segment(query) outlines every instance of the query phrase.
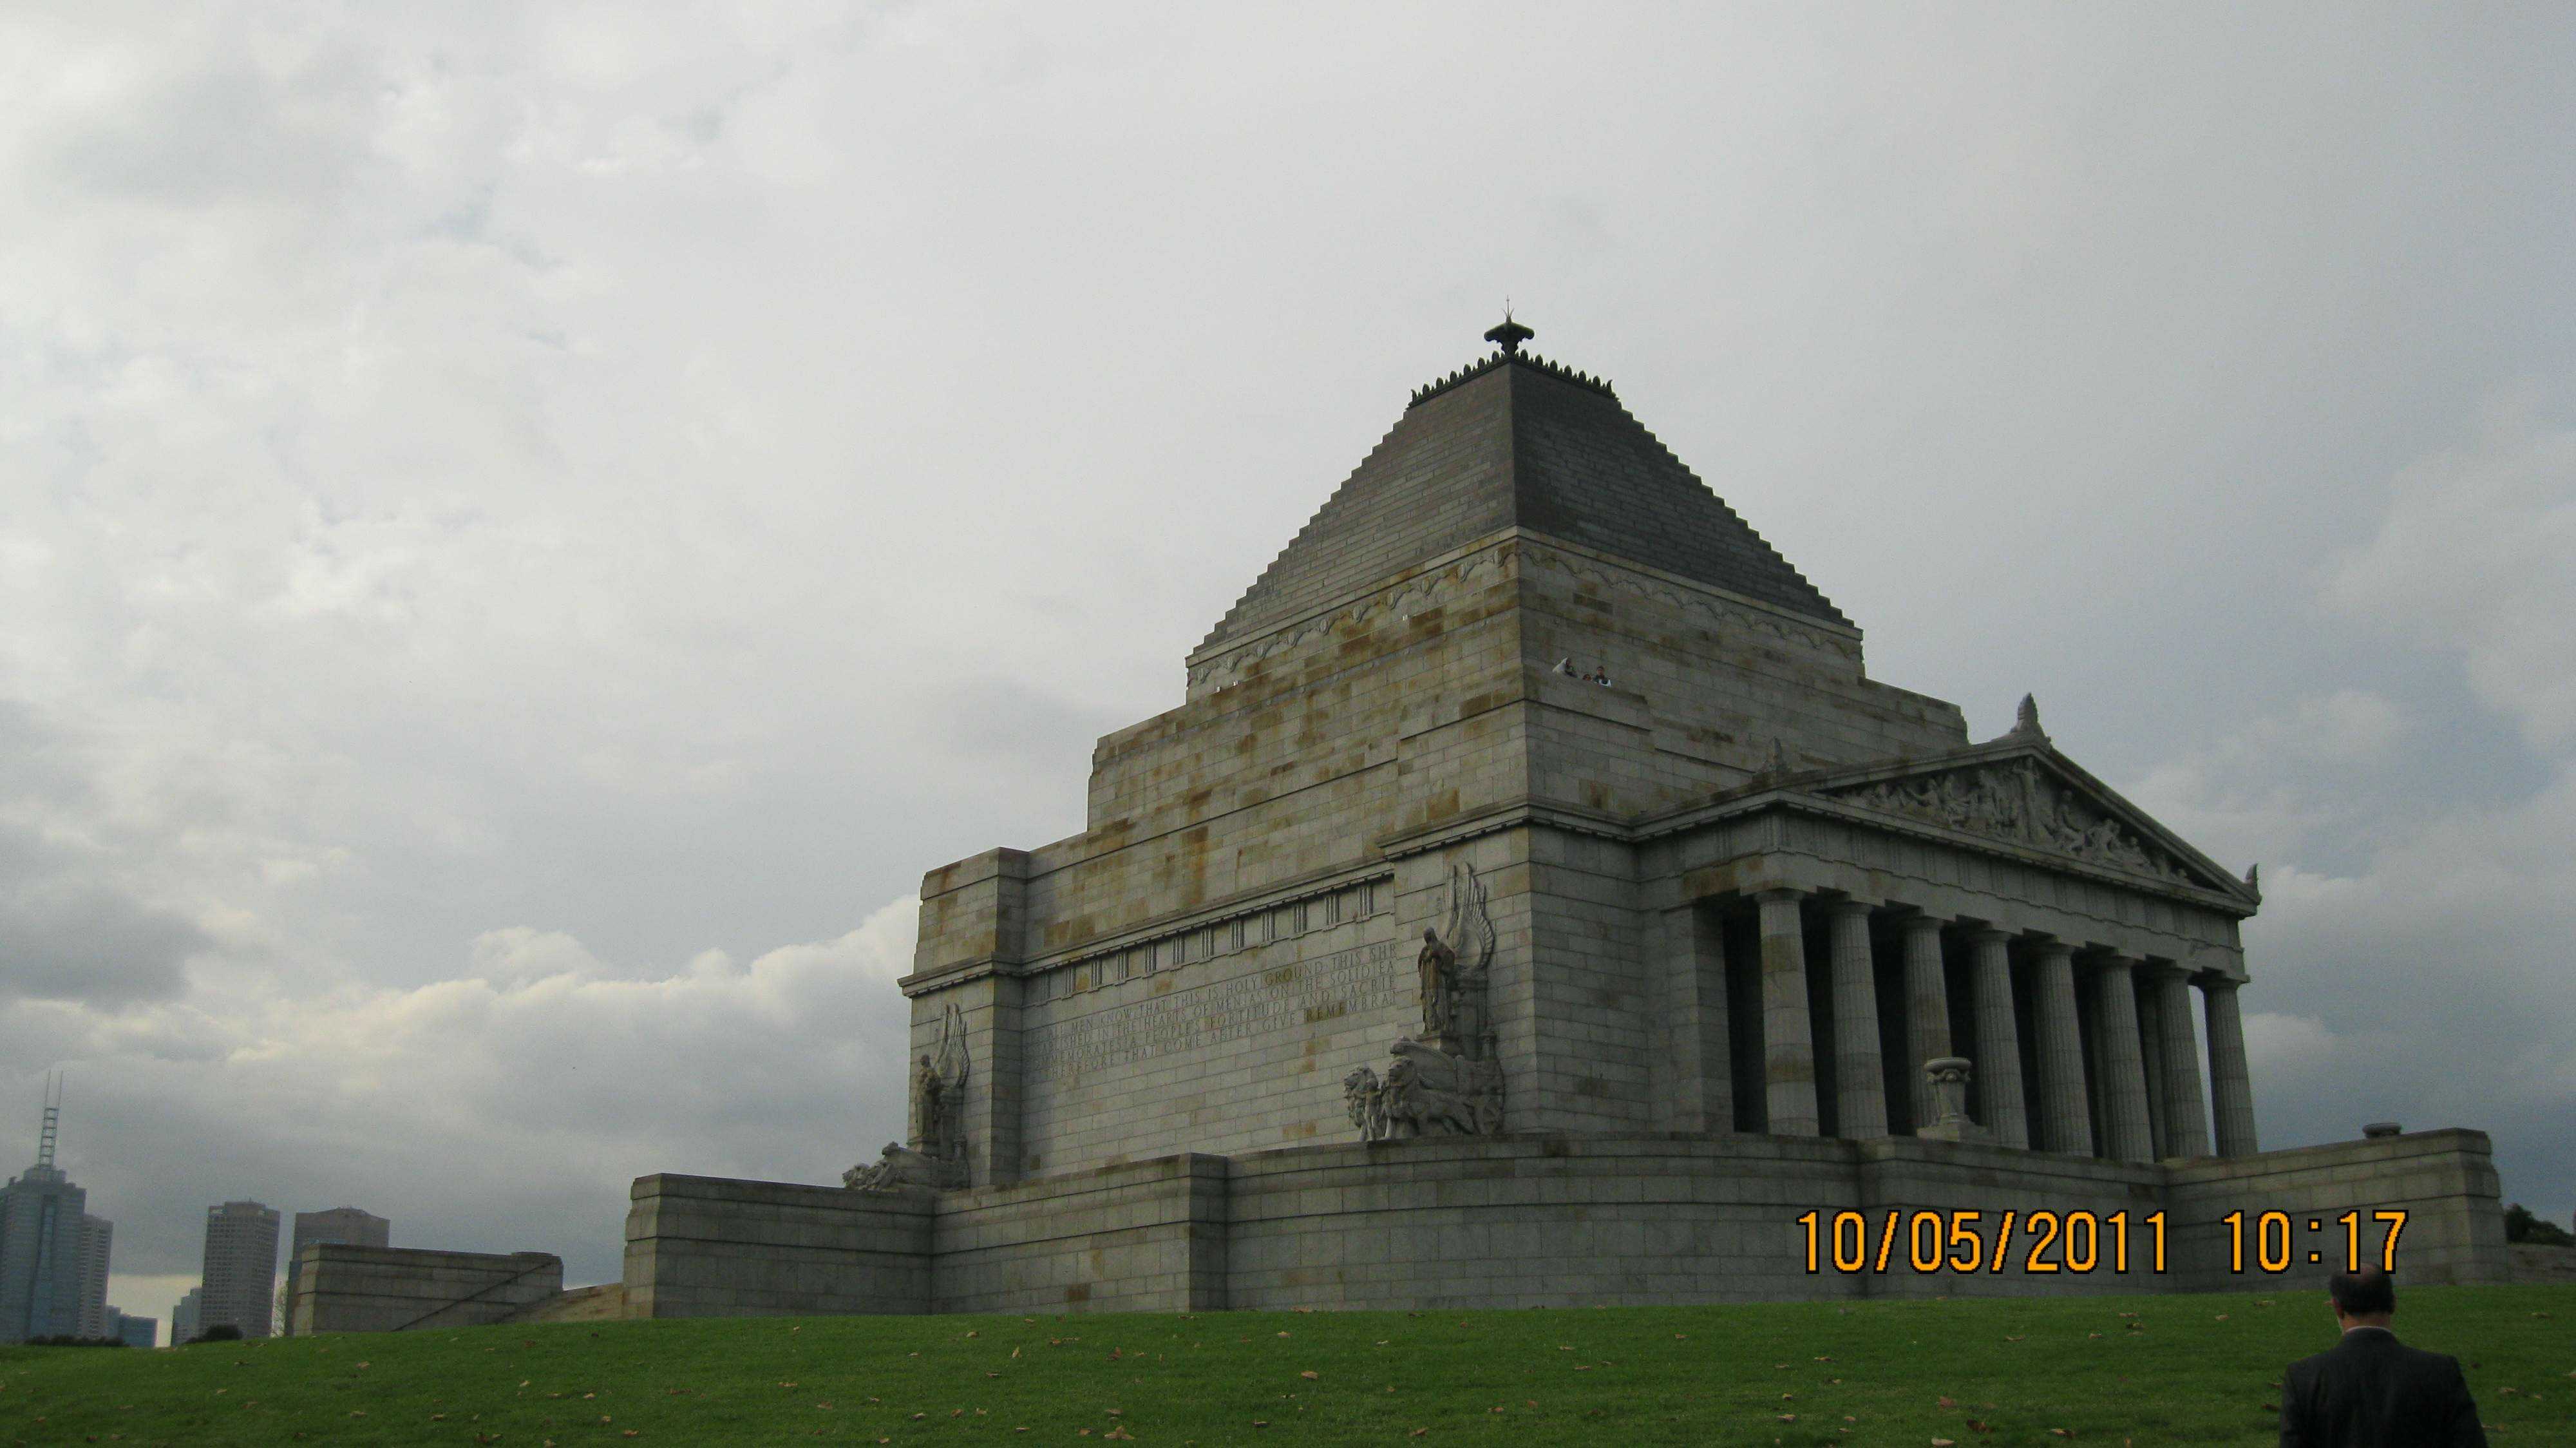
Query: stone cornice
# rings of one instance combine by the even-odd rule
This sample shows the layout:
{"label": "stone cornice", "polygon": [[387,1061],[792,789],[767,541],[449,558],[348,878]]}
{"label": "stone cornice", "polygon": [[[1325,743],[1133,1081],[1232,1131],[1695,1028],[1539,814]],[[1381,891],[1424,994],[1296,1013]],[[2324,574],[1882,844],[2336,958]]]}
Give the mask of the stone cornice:
{"label": "stone cornice", "polygon": [[1632,837],[1640,843],[1666,840],[1773,811],[1793,812],[2009,860],[2045,871],[2081,877],[2134,893],[2156,895],[2242,919],[2255,913],[2256,904],[2234,891],[2223,892],[2186,881],[2159,879],[2078,859],[2046,849],[1884,812],[1812,794],[1793,783],[1762,786],[1746,793],[1659,816],[1638,825]]}
{"label": "stone cornice", "polygon": [[1394,874],[1389,861],[1381,860],[1319,872],[1237,894],[1191,909],[1153,917],[1067,948],[1016,959],[991,956],[976,957],[905,976],[896,983],[907,997],[993,975],[1028,976],[1160,941],[1369,882],[1391,880]]}
{"label": "stone cornice", "polygon": [[1375,843],[1380,852],[1391,860],[1420,854],[1509,829],[1527,827],[1555,829],[1562,832],[1631,843],[1637,838],[1631,826],[1614,816],[1522,797],[1494,804],[1475,813],[1414,830],[1380,837]]}
{"label": "stone cornice", "polygon": [[1529,353],[1498,351],[1413,391],[1406,406],[1408,410],[1491,371],[1510,365],[1527,367],[1563,381],[1587,388],[1616,401],[1616,393],[1608,381]]}

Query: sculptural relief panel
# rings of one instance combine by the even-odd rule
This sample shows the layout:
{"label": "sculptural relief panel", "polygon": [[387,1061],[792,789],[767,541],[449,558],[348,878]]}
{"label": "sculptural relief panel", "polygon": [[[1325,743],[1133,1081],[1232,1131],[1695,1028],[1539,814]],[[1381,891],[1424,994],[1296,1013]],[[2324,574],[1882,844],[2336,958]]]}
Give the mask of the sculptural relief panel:
{"label": "sculptural relief panel", "polygon": [[1869,809],[2047,850],[2090,863],[2175,883],[2189,878],[2178,861],[2027,758],[2015,761],[1885,781],[1833,792],[1831,797]]}

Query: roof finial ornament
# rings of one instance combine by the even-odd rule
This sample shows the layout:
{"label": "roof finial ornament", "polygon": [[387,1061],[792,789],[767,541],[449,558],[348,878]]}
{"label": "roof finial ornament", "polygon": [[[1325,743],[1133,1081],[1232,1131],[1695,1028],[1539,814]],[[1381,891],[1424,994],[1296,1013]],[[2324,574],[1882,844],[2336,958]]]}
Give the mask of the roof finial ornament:
{"label": "roof finial ornament", "polygon": [[1495,343],[1505,355],[1517,357],[1521,343],[1535,336],[1534,330],[1520,324],[1513,320],[1510,302],[1507,297],[1505,321],[1484,333],[1484,339]]}
{"label": "roof finial ornament", "polygon": [[2034,694],[2025,694],[2017,709],[2014,727],[2011,732],[2014,736],[2045,738],[2045,733],[2041,726]]}

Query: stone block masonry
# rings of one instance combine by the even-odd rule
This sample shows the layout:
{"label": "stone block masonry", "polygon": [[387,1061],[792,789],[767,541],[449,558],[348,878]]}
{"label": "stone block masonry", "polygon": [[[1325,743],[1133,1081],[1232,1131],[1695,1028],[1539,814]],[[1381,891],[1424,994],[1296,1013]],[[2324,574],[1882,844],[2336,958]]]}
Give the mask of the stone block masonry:
{"label": "stone block masonry", "polygon": [[[1096,741],[1082,832],[1029,849],[999,848],[926,872],[912,973],[908,1138],[844,1176],[853,1191],[656,1176],[637,1186],[624,1303],[642,1314],[1309,1306],[1444,1307],[2227,1287],[2239,1277],[2246,1222],[2286,1277],[2307,1271],[2324,1223],[2356,1209],[2408,1212],[2403,1255],[2415,1280],[2498,1280],[2507,1269],[2484,1138],[2468,1132],[2260,1154],[2238,993],[2250,980],[2239,928],[2262,904],[2258,878],[2210,859],[2059,750],[2026,697],[2008,733],[1974,743],[1959,707],[1870,678],[1859,628],[1631,416],[1603,380],[1521,353],[1530,329],[1507,321],[1491,356],[1427,388],[1186,660],[1181,704]],[[1797,1213],[1845,1224],[2013,1220],[2066,1235],[2163,1214],[2165,1262],[1845,1272],[1803,1261]],[[1943,1113],[1930,1121],[1931,1062],[1940,1062]]]}
{"label": "stone block masonry", "polygon": [[544,1253],[485,1254],[323,1243],[309,1246],[298,1257],[294,1291],[288,1309],[295,1336],[318,1332],[378,1332],[488,1324],[506,1320],[530,1306],[561,1295],[563,1271],[560,1258]]}
{"label": "stone block masonry", "polygon": [[[636,1182],[625,1289],[630,1315],[1510,1308],[1807,1299],[2241,1290],[2322,1280],[2306,1249],[2340,1237],[2304,1228],[2347,1211],[2407,1210],[2397,1261],[2402,1283],[2511,1281],[2488,1139],[2474,1131],[2439,1131],[2189,1163],[2128,1163],[1967,1143],[1746,1135],[1595,1135],[1464,1137],[1281,1149],[1230,1158],[1194,1153],[968,1191],[862,1191],[659,1175]],[[2130,1270],[2114,1271],[2106,1228],[2091,1270],[2029,1271],[2027,1228],[2005,1269],[1914,1271],[1901,1243],[1878,1271],[1876,1241],[1889,1214],[1977,1212],[1989,1240],[2007,1210],[2026,1223],[2034,1213],[2128,1214]],[[2299,1261],[2282,1271],[2231,1270],[2220,1218],[2277,1211],[2296,1219]],[[1836,1271],[1828,1246],[1811,1272],[1801,1214],[1857,1212],[1868,1226],[1867,1269]],[[2166,1213],[2164,1271],[2153,1270],[2147,1217]]]}

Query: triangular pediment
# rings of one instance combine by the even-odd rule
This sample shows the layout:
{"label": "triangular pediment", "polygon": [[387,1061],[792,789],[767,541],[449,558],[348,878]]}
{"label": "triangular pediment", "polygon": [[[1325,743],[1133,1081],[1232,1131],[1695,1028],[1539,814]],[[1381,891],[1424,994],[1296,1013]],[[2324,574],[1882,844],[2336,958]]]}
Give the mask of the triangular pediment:
{"label": "triangular pediment", "polygon": [[2224,893],[2255,904],[2260,896],[2249,882],[2237,878],[2058,752],[2043,736],[2006,738],[1951,755],[1841,771],[1797,783],[1797,792],[1872,813],[2009,844],[2113,872]]}

